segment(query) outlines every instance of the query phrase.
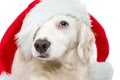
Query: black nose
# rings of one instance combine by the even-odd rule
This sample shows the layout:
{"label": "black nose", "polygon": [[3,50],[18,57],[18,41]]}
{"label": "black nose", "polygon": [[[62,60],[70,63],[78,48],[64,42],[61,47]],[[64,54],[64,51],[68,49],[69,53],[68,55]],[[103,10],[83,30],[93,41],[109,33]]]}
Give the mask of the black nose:
{"label": "black nose", "polygon": [[49,48],[51,43],[47,40],[43,40],[39,39],[40,40],[36,40],[34,46],[36,50],[37,51],[41,54],[46,52],[48,48]]}

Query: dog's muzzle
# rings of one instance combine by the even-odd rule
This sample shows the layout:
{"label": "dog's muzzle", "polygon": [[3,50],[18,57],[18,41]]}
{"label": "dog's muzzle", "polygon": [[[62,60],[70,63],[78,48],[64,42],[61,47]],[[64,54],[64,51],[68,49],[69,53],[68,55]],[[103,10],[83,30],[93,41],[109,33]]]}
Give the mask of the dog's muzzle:
{"label": "dog's muzzle", "polygon": [[40,56],[39,57],[43,58],[47,58],[49,55],[46,53],[48,49],[49,48],[51,43],[47,40],[43,40],[40,39],[36,40],[34,44],[34,49],[35,47],[36,51],[40,53]]}

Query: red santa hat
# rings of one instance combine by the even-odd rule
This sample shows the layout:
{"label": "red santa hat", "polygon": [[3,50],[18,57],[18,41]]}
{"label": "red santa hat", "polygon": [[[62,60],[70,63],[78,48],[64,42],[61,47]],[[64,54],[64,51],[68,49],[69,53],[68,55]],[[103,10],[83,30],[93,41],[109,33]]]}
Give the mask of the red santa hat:
{"label": "red santa hat", "polygon": [[[111,68],[108,63],[105,62],[108,56],[109,52],[109,46],[107,38],[104,30],[97,20],[91,15],[86,12],[83,8],[84,8],[82,4],[78,6],[77,5],[75,4],[79,2],[72,2],[73,4],[70,4],[68,3],[66,2],[70,0],[65,0],[64,1],[64,3],[62,2],[63,0],[46,0],[42,2],[39,0],[35,0],[22,12],[10,26],[4,35],[1,41],[0,46],[0,73],[5,72],[11,74],[11,69],[15,53],[17,48],[16,44],[15,35],[20,31],[22,26],[24,26],[23,24],[26,17],[27,16],[28,18],[26,19],[31,18],[28,16],[36,16],[34,20],[40,19],[38,20],[42,22],[40,23],[43,23],[48,19],[54,15],[55,15],[62,12],[61,11],[67,14],[68,13],[75,16],[76,17],[85,23],[87,24],[85,25],[91,26],[92,24],[92,29],[95,34],[96,43],[97,53],[97,57],[96,62],[98,63],[93,64],[93,65],[90,70],[92,79],[95,80],[111,80],[112,72]],[[57,4],[58,8],[54,7],[56,3],[52,1],[59,1],[59,4]],[[32,14],[37,11],[38,12],[33,15],[30,14]],[[61,7],[66,5],[66,3],[67,3],[67,5],[66,7]],[[104,75],[104,77],[101,78],[101,75]],[[37,9],[33,9],[33,8],[38,7]],[[71,6],[74,4],[75,6]],[[32,28],[30,27],[28,26],[28,28]],[[63,4],[62,5],[62,6],[59,5]],[[78,7],[80,8],[78,9],[77,7]],[[39,10],[39,11],[36,10],[40,9]],[[38,14],[39,16],[38,18]],[[96,74],[97,72],[97,76]],[[100,79],[99,77],[100,75]],[[74,0],[71,0],[72,1]],[[51,4],[53,5],[50,5]],[[46,7],[43,7],[44,6]],[[101,70],[103,71],[100,71]],[[1,80],[1,77],[0,79]]]}

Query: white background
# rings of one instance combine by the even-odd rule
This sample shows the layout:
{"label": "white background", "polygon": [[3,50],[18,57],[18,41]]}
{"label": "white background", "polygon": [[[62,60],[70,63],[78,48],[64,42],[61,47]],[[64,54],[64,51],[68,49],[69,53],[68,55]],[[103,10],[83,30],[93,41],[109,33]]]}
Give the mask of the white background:
{"label": "white background", "polygon": [[[120,80],[120,50],[119,52],[120,48],[120,29],[119,31],[120,27],[120,4],[119,0],[81,0],[87,7],[87,8],[89,12],[90,13],[102,24],[105,30],[108,37],[109,42],[110,46],[110,53],[108,58],[107,61],[109,61],[112,65],[114,69],[114,73],[113,80]],[[27,6],[31,1],[32,3],[32,0],[0,0],[0,41],[4,33],[9,26],[14,20]]]}

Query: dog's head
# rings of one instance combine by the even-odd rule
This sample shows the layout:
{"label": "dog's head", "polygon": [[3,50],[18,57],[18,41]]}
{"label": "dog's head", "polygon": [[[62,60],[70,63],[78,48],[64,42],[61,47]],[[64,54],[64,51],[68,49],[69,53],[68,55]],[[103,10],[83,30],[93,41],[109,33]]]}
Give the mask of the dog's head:
{"label": "dog's head", "polygon": [[[70,51],[74,51],[74,54],[78,53],[77,54],[81,60],[85,60],[89,59],[90,54],[92,50],[92,48],[91,48],[94,41],[94,37],[92,32],[90,28],[91,27],[86,26],[83,22],[81,22],[75,17],[68,15],[57,15],[53,17],[52,17],[46,22],[38,28],[37,29],[32,31],[28,33],[30,37],[32,36],[32,40],[27,39],[26,38],[23,40],[22,39],[22,45],[21,44],[19,46],[24,49],[24,52],[23,52],[24,54],[29,53],[28,54],[41,59],[42,60],[49,60],[58,59],[64,56],[69,55]],[[18,43],[20,43],[21,42],[19,38],[20,33],[19,35],[18,36]],[[31,33],[33,33],[33,37],[31,34]],[[25,34],[23,33],[22,33],[23,36]],[[28,35],[26,36],[27,38],[28,36]],[[24,41],[24,40],[26,39],[26,41]],[[28,53],[27,51],[28,51],[30,52]],[[28,47],[29,49],[27,49]]]}
{"label": "dog's head", "polygon": [[91,28],[87,26],[83,23],[81,21],[80,23],[78,19],[69,15],[59,15],[55,16],[50,19],[36,30],[34,34],[32,48],[32,55],[35,57],[39,57],[41,59],[49,60],[53,59],[57,59],[69,54],[70,51],[74,50],[74,53],[78,53],[78,55],[81,59],[82,58],[85,56],[87,57],[88,56],[91,49],[90,49],[94,39],[93,35],[90,29]]}

